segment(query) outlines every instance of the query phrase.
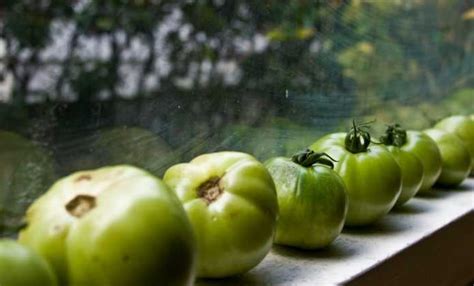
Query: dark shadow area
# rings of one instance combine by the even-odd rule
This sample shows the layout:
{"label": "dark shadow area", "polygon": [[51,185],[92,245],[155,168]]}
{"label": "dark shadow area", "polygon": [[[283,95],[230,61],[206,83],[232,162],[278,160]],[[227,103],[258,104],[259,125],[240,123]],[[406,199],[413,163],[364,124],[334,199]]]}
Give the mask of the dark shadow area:
{"label": "dark shadow area", "polygon": [[203,286],[232,285],[262,285],[261,277],[259,280],[258,276],[251,277],[253,276],[248,273],[246,274],[240,275],[227,278],[217,279],[198,279],[195,284],[197,286]]}
{"label": "dark shadow area", "polygon": [[460,185],[455,187],[451,186],[435,185],[434,189],[435,191],[452,192],[474,191],[473,186],[472,186],[467,183],[467,179]]}
{"label": "dark shadow area", "polygon": [[423,199],[441,199],[446,197],[450,195],[449,192],[438,189],[431,189],[429,191],[417,194],[417,197]]}
{"label": "dark shadow area", "polygon": [[[402,250],[388,259],[376,265],[371,269],[349,280],[345,285],[351,286],[362,285],[382,285],[386,286],[411,285],[474,285],[466,282],[472,281],[474,265],[474,261],[472,255],[474,248],[472,241],[474,241],[474,230],[471,225],[474,225],[474,213],[472,212],[456,220],[419,241]],[[452,261],[452,263],[444,263],[447,261]]]}
{"label": "dark shadow area", "polygon": [[[273,281],[280,280],[277,276],[279,275],[278,271],[274,272],[275,269],[268,269],[264,270],[260,269],[258,270],[254,269],[246,273],[230,277],[218,279],[214,279],[206,278],[208,279],[201,278],[196,280],[195,285],[198,286],[209,286],[232,285],[271,285]],[[296,269],[292,274],[297,275],[301,271]]]}
{"label": "dark shadow area", "polygon": [[341,259],[346,258],[353,255],[357,253],[357,250],[346,245],[338,244],[336,240],[332,244],[325,248],[321,249],[310,250],[306,249],[301,249],[293,247],[278,245],[273,245],[273,252],[280,255],[300,259]]}
{"label": "dark shadow area", "polygon": [[390,213],[399,214],[418,214],[426,212],[430,210],[430,208],[426,205],[415,204],[408,202],[407,203],[401,206],[393,208]]}
{"label": "dark shadow area", "polygon": [[[302,269],[296,266],[289,271],[285,271],[285,273],[291,273],[291,277],[282,274],[279,270],[277,264],[270,267],[266,266],[258,268],[258,267],[244,274],[222,279],[198,279],[195,284],[198,286],[231,285],[272,285],[277,281],[284,284],[286,280],[291,282],[293,277],[297,277],[304,274]],[[277,245],[273,245],[272,252],[276,255],[278,255],[293,259],[306,260],[312,260],[311,263],[317,263],[318,260],[337,259],[343,259],[357,254],[357,249],[341,242],[337,240],[324,249],[310,250],[299,249],[292,247]]]}
{"label": "dark shadow area", "polygon": [[406,230],[409,226],[405,224],[396,223],[392,220],[388,220],[386,216],[383,219],[371,225],[365,226],[344,226],[343,233],[359,235],[381,235],[379,234],[389,235],[393,233],[400,232]]}

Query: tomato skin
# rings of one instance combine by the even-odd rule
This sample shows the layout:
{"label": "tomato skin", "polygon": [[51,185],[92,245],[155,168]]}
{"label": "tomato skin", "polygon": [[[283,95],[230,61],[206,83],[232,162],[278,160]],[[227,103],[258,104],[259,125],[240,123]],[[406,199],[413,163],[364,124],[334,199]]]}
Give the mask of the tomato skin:
{"label": "tomato skin", "polygon": [[464,143],[470,154],[471,158],[471,175],[474,175],[474,115],[468,116],[454,116],[448,117],[442,120],[435,125],[435,128],[444,130],[444,131],[452,133],[458,136]]}
{"label": "tomato skin", "polygon": [[311,167],[304,167],[287,158],[277,157],[266,161],[265,165],[272,176],[276,186],[280,213],[275,238],[275,243],[306,249],[322,248],[330,244],[340,233],[343,227],[347,210],[347,201],[344,182],[340,176],[328,166],[318,164]]}
{"label": "tomato skin", "polygon": [[455,135],[438,129],[429,129],[424,131],[429,136],[436,142],[441,152],[442,164],[442,171],[436,183],[443,186],[448,186],[452,187],[461,184],[464,179],[468,176],[471,170],[471,158],[468,150],[464,142]]}
{"label": "tomato skin", "polygon": [[252,156],[244,153],[236,152],[218,152],[198,156],[188,163],[174,165],[165,172],[164,181],[175,192],[182,203],[192,224],[197,241],[198,257],[198,277],[219,278],[238,274],[248,271],[259,263],[271,250],[278,212],[278,205],[274,183],[270,175],[264,166]]}
{"label": "tomato skin", "polygon": [[370,145],[367,151],[358,153],[352,153],[346,149],[345,144],[346,133],[334,133],[323,137],[310,146],[310,149],[328,153],[332,157],[338,161],[334,165],[334,169],[342,178],[345,183],[349,202],[345,225],[350,226],[359,226],[372,224],[390,211],[395,204],[401,191],[401,171],[399,165],[388,150],[383,145]]}
{"label": "tomato skin", "polygon": [[0,242],[0,285],[5,286],[35,286],[40,285],[49,286],[53,286],[57,285],[57,280],[49,264],[41,257],[32,250],[10,239],[2,239]]}
{"label": "tomato skin", "polygon": [[395,146],[387,146],[387,148],[392,154],[396,160],[399,165],[401,170],[402,180],[402,184],[401,193],[396,202],[396,206],[400,206],[404,204],[417,194],[420,188],[423,180],[423,166],[420,160],[412,153]]}
{"label": "tomato skin", "polygon": [[438,178],[441,172],[441,154],[437,144],[428,136],[422,132],[409,130],[407,133],[407,142],[399,149],[413,153],[421,162],[423,166],[423,181],[418,193],[423,193],[430,190]]}
{"label": "tomato skin", "polygon": [[190,285],[194,282],[195,264],[195,243],[191,226],[179,201],[170,189],[158,179],[143,170],[130,166],[122,165],[74,173],[56,182],[47,193],[34,202],[27,212],[28,226],[20,232],[19,242],[30,247],[40,254],[50,263],[58,277],[60,285],[152,285],[158,283],[168,285]]}

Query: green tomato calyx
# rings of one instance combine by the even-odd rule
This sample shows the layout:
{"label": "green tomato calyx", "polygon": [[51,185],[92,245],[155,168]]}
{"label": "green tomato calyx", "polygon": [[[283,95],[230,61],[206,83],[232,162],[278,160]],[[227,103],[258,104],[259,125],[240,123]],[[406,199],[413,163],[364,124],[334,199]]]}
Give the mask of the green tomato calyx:
{"label": "green tomato calyx", "polygon": [[292,156],[291,160],[296,163],[304,167],[310,167],[317,163],[329,166],[333,170],[334,166],[333,162],[338,162],[326,153],[321,153],[315,152],[311,149],[307,149],[302,151],[298,152]]}
{"label": "green tomato calyx", "polygon": [[219,196],[223,193],[223,189],[220,185],[220,177],[212,177],[200,185],[197,192],[198,193],[198,197],[202,198],[208,205],[210,204],[219,198]]}
{"label": "green tomato calyx", "polygon": [[371,137],[368,131],[364,130],[369,123],[357,124],[356,125],[355,120],[353,120],[353,126],[347,134],[345,138],[345,145],[346,149],[352,153],[358,153],[367,151],[371,141]]}
{"label": "green tomato calyx", "polygon": [[406,143],[407,139],[407,134],[406,130],[402,128],[399,124],[395,124],[393,125],[388,125],[385,135],[381,136],[379,140],[382,144],[387,145],[392,145],[397,147],[401,147],[402,146]]}
{"label": "green tomato calyx", "polygon": [[77,196],[67,203],[65,207],[68,212],[73,216],[77,218],[80,218],[87,213],[93,209],[96,205],[96,201],[95,197],[88,195],[77,195]]}

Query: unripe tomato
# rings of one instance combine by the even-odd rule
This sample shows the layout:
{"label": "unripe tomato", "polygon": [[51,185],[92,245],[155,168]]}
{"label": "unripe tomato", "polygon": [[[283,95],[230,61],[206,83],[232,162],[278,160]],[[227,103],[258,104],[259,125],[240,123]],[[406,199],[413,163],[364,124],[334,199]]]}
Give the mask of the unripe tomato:
{"label": "unripe tomato", "polygon": [[0,286],[35,286],[39,285],[44,286],[53,286],[57,285],[57,280],[49,264],[41,257],[32,250],[12,240],[6,239],[0,241]]}
{"label": "unripe tomato", "polygon": [[178,164],[167,170],[164,176],[164,180],[175,192],[183,204],[196,234],[198,254],[198,277],[225,277],[245,272],[257,265],[268,253],[272,244],[278,210],[278,206],[274,183],[270,175],[263,165],[250,155],[238,152],[219,152],[198,156],[188,163]]}
{"label": "unripe tomato", "polygon": [[423,166],[423,177],[422,184],[418,192],[418,193],[422,193],[430,190],[438,178],[441,172],[441,156],[440,151],[437,144],[428,136],[422,132],[409,130],[407,133],[406,142],[400,146],[401,150],[407,151],[415,155],[419,159]]}
{"label": "unripe tomato", "polygon": [[470,154],[471,158],[471,174],[474,174],[474,115],[471,115],[471,117],[465,116],[454,116],[448,117],[442,120],[435,125],[435,128],[444,130],[444,131],[452,133],[458,136],[464,143]]}
{"label": "unripe tomato", "polygon": [[424,132],[433,139],[437,143],[441,153],[442,163],[442,171],[436,183],[440,185],[449,186],[456,186],[462,183],[463,180],[469,175],[471,168],[471,158],[468,150],[463,141],[453,134],[437,129],[429,129]]}
{"label": "unripe tomato", "polygon": [[122,165],[75,173],[56,182],[47,193],[34,202],[27,212],[27,228],[20,232],[19,241],[35,250],[50,263],[57,274],[61,284],[77,285],[191,285],[194,280],[195,243],[191,226],[179,201],[171,190],[157,178],[138,168]]}
{"label": "unripe tomato", "polygon": [[397,201],[396,205],[399,206],[403,204],[416,195],[422,184],[424,176],[423,175],[423,164],[414,153],[403,148],[407,141],[408,136],[406,131],[397,124],[395,125],[388,126],[385,135],[380,138],[381,143],[383,143],[392,154],[400,166],[402,178],[402,186],[401,193]]}
{"label": "unripe tomato", "polygon": [[362,129],[354,123],[352,130],[348,133],[336,133],[328,135],[320,139],[310,146],[310,149],[325,152],[338,161],[335,164],[334,169],[342,178],[346,186],[349,203],[346,221],[346,225],[353,226],[367,225],[373,223],[388,213],[395,204],[401,191],[401,171],[399,165],[388,150],[382,145],[371,144],[370,139],[370,134]]}
{"label": "unripe tomato", "polygon": [[332,163],[326,159],[324,154],[307,151],[295,154],[292,158],[278,157],[268,160],[265,165],[272,176],[276,186],[279,207],[280,211],[275,239],[275,243],[301,248],[310,249],[325,247],[333,241],[340,233],[343,227],[347,210],[347,201],[343,179],[332,169]]}

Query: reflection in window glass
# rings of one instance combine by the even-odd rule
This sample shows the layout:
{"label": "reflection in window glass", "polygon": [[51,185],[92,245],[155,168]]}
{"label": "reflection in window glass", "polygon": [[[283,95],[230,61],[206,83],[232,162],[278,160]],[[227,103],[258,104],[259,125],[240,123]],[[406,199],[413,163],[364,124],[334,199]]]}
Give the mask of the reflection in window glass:
{"label": "reflection in window glass", "polygon": [[[468,114],[473,112],[474,82],[474,7],[470,1],[456,0],[380,1],[226,1],[31,1],[9,1],[0,11],[2,16],[0,48],[0,129],[15,133],[36,146],[53,162],[56,177],[76,170],[121,163],[135,164],[159,175],[169,166],[204,152],[229,149],[246,151],[262,159],[277,155],[289,155],[311,143],[324,133],[346,129],[353,117],[361,121],[377,120],[372,127],[376,132],[387,123],[398,122],[409,128],[427,128],[435,120],[450,114]],[[10,150],[0,150],[1,164],[18,164],[3,158]]]}

